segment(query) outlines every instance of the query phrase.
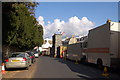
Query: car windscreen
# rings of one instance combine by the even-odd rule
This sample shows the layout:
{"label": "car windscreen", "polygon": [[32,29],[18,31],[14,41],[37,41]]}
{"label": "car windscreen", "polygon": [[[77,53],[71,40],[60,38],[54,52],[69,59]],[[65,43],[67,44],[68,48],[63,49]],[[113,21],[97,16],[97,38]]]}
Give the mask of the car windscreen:
{"label": "car windscreen", "polygon": [[25,54],[21,53],[17,53],[15,54],[15,53],[10,56],[11,57],[25,57]]}
{"label": "car windscreen", "polygon": [[38,52],[34,52],[34,54],[38,54]]}
{"label": "car windscreen", "polygon": [[35,53],[31,52],[32,55],[35,55],[33,54]]}

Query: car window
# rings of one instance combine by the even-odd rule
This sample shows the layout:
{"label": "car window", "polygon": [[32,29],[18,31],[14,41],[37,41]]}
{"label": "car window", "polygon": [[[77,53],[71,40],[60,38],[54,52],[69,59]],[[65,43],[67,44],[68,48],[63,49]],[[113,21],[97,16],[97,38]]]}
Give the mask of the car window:
{"label": "car window", "polygon": [[35,55],[33,54],[35,53],[31,52],[32,55]]}
{"label": "car window", "polygon": [[28,55],[32,56],[34,54],[32,52],[28,52],[27,51]]}
{"label": "car window", "polygon": [[25,54],[21,53],[17,54],[19,53],[15,54],[13,54],[9,57],[25,57]]}
{"label": "car window", "polygon": [[39,54],[37,52],[33,54]]}
{"label": "car window", "polygon": [[31,57],[33,55],[30,51],[29,54]]}

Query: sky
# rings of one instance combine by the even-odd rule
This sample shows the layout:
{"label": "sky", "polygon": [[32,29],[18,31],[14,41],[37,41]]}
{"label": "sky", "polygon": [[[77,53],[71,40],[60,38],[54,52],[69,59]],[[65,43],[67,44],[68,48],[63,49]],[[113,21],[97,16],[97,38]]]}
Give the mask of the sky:
{"label": "sky", "polygon": [[63,33],[63,37],[71,37],[71,35],[80,36],[84,36],[88,34],[88,30],[89,30],[98,26],[105,24],[108,18],[114,22],[118,22],[118,3],[116,2],[39,2],[39,4],[36,8],[35,13],[35,15],[39,23],[39,24],[43,25],[44,31],[44,38],[51,38],[54,33],[58,32],[58,28],[60,32]]}
{"label": "sky", "polygon": [[118,2],[120,0],[0,0],[0,1],[5,2],[32,2],[30,1],[34,2],[32,1],[37,2]]}
{"label": "sky", "polygon": [[118,2],[120,0],[33,0],[31,1],[44,2]]}

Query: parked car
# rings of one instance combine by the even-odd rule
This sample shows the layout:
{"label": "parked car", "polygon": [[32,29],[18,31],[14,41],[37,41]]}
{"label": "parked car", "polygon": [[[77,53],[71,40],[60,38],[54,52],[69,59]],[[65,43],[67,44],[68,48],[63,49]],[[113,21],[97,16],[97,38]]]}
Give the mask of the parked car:
{"label": "parked car", "polygon": [[29,54],[25,52],[15,52],[11,54],[8,59],[5,59],[5,65],[6,69],[13,68],[26,68],[28,71],[30,64],[31,66],[31,60]]}
{"label": "parked car", "polygon": [[38,58],[39,56],[39,55],[38,51],[34,51],[35,58]]}
{"label": "parked car", "polygon": [[30,57],[32,61],[33,64],[36,60],[35,59],[35,57],[34,52],[30,51],[26,51],[30,56]]}

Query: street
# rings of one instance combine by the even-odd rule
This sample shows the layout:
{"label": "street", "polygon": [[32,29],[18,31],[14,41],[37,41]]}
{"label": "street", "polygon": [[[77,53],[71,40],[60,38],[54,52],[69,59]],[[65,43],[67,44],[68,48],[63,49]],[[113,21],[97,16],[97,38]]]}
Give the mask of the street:
{"label": "street", "polygon": [[37,59],[36,63],[32,64],[32,66],[28,69],[30,70],[18,69],[12,69],[8,71],[7,72],[4,76],[3,74],[3,78],[81,78],[85,80],[89,79],[90,78],[113,78],[118,79],[120,78],[119,75],[111,73],[110,73],[108,77],[103,77],[101,74],[104,72],[100,70],[99,70],[96,68],[89,66],[81,64],[75,64],[75,63],[71,61],[58,58],[49,57],[45,56],[42,56],[38,58]]}
{"label": "street", "polygon": [[95,2],[85,3],[77,1],[69,1],[65,0],[61,1],[46,2],[42,2],[31,0],[27,0],[27,2],[19,0],[15,0],[5,1],[3,0],[1,5],[2,27],[2,32],[1,39],[2,39],[0,47],[0,80],[7,80],[12,79],[10,80],[21,79],[51,79],[65,79],[94,80],[120,80],[120,44],[119,46],[120,38],[120,19],[115,15],[119,12],[117,7],[120,7],[120,2]]}

